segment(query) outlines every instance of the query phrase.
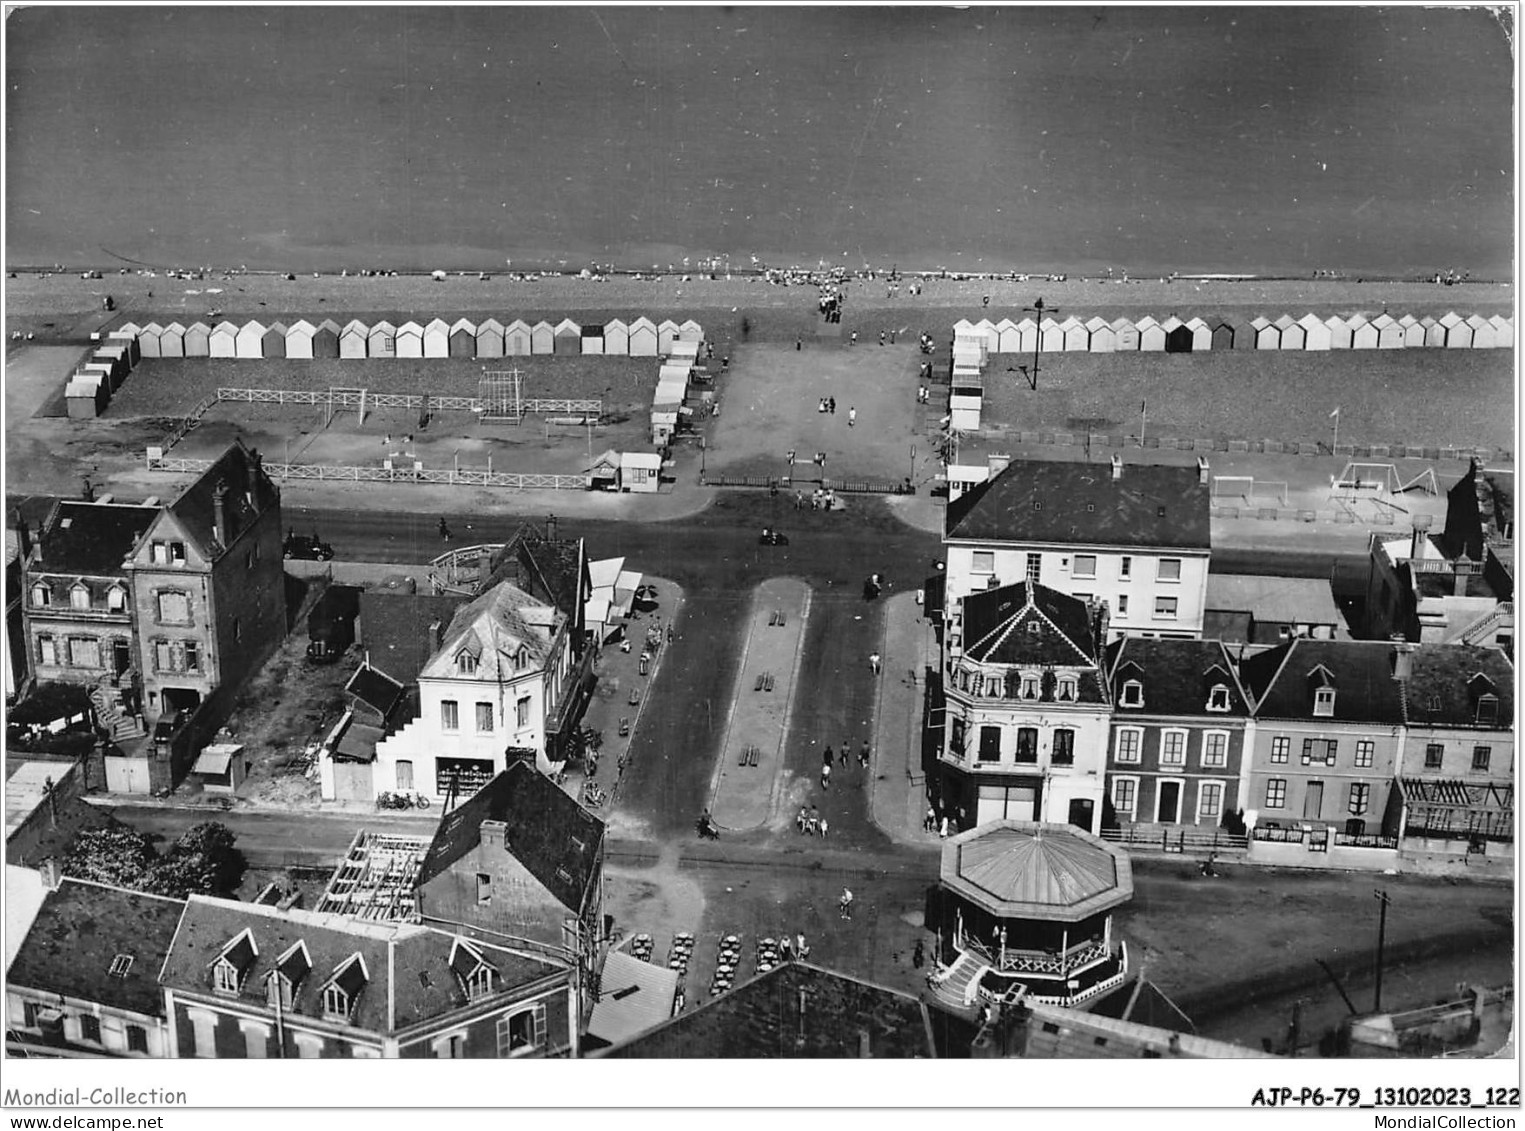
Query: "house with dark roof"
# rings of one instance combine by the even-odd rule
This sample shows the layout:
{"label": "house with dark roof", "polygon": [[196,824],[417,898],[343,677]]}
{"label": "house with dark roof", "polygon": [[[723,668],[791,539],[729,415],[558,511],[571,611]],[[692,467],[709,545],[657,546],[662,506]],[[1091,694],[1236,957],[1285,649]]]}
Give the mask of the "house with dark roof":
{"label": "house with dark roof", "polygon": [[405,686],[416,684],[419,672],[442,643],[444,634],[457,609],[468,601],[468,597],[460,593],[422,594],[374,587],[361,591],[355,631],[356,641],[365,663],[385,673]]}
{"label": "house with dark roof", "polygon": [[186,902],[67,877],[45,897],[6,977],[6,1001],[9,1054],[34,1045],[45,1055],[55,1051],[75,1055],[163,1058],[172,1055],[167,1014],[158,979]]}
{"label": "house with dark roof", "polygon": [[187,902],[160,974],[173,1056],[185,1058],[511,1058],[577,1055],[577,1019],[571,969],[549,957],[419,924],[356,919],[192,895]]}
{"label": "house with dark roof", "polygon": [[945,637],[945,724],[937,787],[943,809],[962,829],[1000,818],[1072,823],[1093,833],[1100,828],[1108,739],[1109,698],[1103,668],[1102,642],[1106,637],[1106,606],[1082,601],[1038,583],[1022,582],[966,596],[956,630],[951,625]]}
{"label": "house with dark roof", "polygon": [[131,581],[132,611],[137,625],[136,664],[142,676],[145,710],[149,719],[195,708],[220,686],[241,684],[283,639],[287,630],[279,491],[263,470],[259,456],[236,440],[196,480],[159,511],[132,550],[125,568]]}
{"label": "house with dark roof", "polygon": [[23,563],[30,550],[30,535],[24,526],[5,530],[5,585],[4,688],[5,701],[8,705],[28,684],[30,679],[30,649],[26,628],[24,596],[25,587]]}
{"label": "house with dark roof", "polygon": [[557,750],[548,738],[548,720],[556,718],[571,690],[576,671],[572,658],[570,619],[560,610],[504,581],[457,609],[438,646],[418,674],[419,715],[376,746],[375,790],[419,790],[438,801],[471,795],[514,761],[527,760],[549,771]]}
{"label": "house with dark roof", "polygon": [[37,679],[95,686],[105,682],[116,690],[123,687],[131,694],[135,664],[132,582],[125,564],[160,513],[156,507],[61,500],[53,504],[24,560],[26,648]]}
{"label": "house with dark roof", "polygon": [[1465,475],[1448,491],[1444,527],[1439,533],[1431,532],[1429,515],[1416,515],[1410,533],[1395,538],[1372,534],[1368,550],[1368,577],[1365,604],[1365,636],[1378,639],[1401,638],[1417,644],[1463,642],[1512,650],[1514,636],[1512,555],[1500,529],[1499,514],[1502,504],[1492,483],[1479,475],[1475,460]]}
{"label": "house with dark roof", "polygon": [[1212,831],[1243,806],[1240,786],[1250,708],[1231,657],[1219,641],[1126,638],[1108,647],[1106,664],[1113,710],[1106,778],[1113,827],[1129,826],[1142,833],[1192,826]]}
{"label": "house with dark roof", "polygon": [[442,818],[413,885],[419,914],[423,922],[489,939],[513,938],[579,955],[587,989],[600,965],[603,925],[605,824],[530,764],[515,763]]}
{"label": "house with dark roof", "polygon": [[522,523],[508,542],[490,557],[484,590],[505,581],[510,581],[519,589],[559,609],[571,621],[575,654],[580,654],[585,644],[584,608],[593,591],[585,546],[583,538],[563,538],[559,536],[559,523],[554,515],[549,515],[544,524]]}
{"label": "house with dark roof", "polygon": [[1109,606],[1111,636],[1201,637],[1211,542],[1208,465],[1204,459],[1194,468],[1128,464],[1115,455],[1109,465],[1075,462],[996,459],[990,477],[948,502],[944,538],[947,556],[946,609],[956,618],[959,602],[971,594],[1025,580]]}
{"label": "house with dark roof", "polygon": [[1313,853],[1326,852],[1331,842],[1395,832],[1388,807],[1404,739],[1403,691],[1395,646],[1384,642],[1298,640],[1246,657],[1239,668],[1240,683],[1254,704],[1253,738],[1244,794],[1244,817],[1257,839],[1289,835]]}
{"label": "house with dark roof", "polygon": [[1423,645],[1401,650],[1397,656],[1407,725],[1397,778],[1398,836],[1405,853],[1511,857],[1514,839],[1513,726],[1514,668],[1499,649],[1456,645]]}
{"label": "house with dark roof", "polygon": [[908,994],[797,961],[778,965],[700,1006],[595,1055],[614,1058],[833,1059],[935,1059],[933,1024],[925,1004]]}

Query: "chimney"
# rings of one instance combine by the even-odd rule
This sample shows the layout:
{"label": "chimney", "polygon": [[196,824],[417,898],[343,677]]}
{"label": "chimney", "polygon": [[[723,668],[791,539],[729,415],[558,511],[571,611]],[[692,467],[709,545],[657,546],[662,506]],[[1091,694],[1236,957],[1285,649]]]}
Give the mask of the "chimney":
{"label": "chimney", "polygon": [[1104,650],[1108,641],[1110,625],[1110,606],[1107,601],[1102,600],[1097,602],[1093,610],[1093,622],[1095,634],[1095,646],[1099,657]]}
{"label": "chimney", "polygon": [[29,526],[18,510],[16,514],[16,528],[18,543],[18,562],[24,563],[29,555],[32,543],[30,530]]}
{"label": "chimney", "polygon": [[1197,462],[1198,480],[1199,484],[1206,485],[1209,483],[1209,473],[1210,469],[1209,464],[1206,458],[1202,456],[1198,456],[1196,462]]}
{"label": "chimney", "polygon": [[798,997],[799,1009],[798,1014],[799,1020],[796,1042],[797,1048],[803,1048],[806,1043],[807,990],[801,986],[798,990]]}
{"label": "chimney", "polygon": [[546,533],[546,539],[553,542],[557,540],[558,526],[557,516],[553,513],[547,515],[545,527]]}
{"label": "chimney", "polygon": [[859,1028],[858,1033],[859,1040],[858,1055],[858,1059],[872,1059],[870,1036],[869,1031],[865,1028]]}
{"label": "chimney", "polygon": [[44,888],[50,891],[55,891],[59,888],[61,881],[61,875],[58,862],[55,858],[50,856],[39,862],[38,869]]}
{"label": "chimney", "polygon": [[213,496],[214,518],[214,537],[219,546],[226,548],[228,544],[226,513],[226,502],[229,492],[228,485],[226,479],[220,479],[214,489]]}
{"label": "chimney", "polygon": [[1393,652],[1392,663],[1394,680],[1407,681],[1412,677],[1412,650],[1404,641],[1394,641],[1393,646]]}
{"label": "chimney", "polygon": [[506,832],[507,826],[505,822],[494,820],[483,820],[480,826],[480,837],[482,846],[487,850],[507,851]]}
{"label": "chimney", "polygon": [[1432,516],[1417,514],[1413,517],[1410,552],[1410,560],[1416,560],[1420,558],[1425,537],[1432,523]]}
{"label": "chimney", "polygon": [[1011,457],[1005,454],[991,454],[987,456],[988,477],[993,479],[1006,470],[1009,465]]}
{"label": "chimney", "polygon": [[1172,1033],[1169,1042],[1169,1049],[1172,1056],[1177,1056],[1181,1055],[1180,1035],[1177,1033]]}
{"label": "chimney", "polygon": [[1469,563],[1465,569],[1462,562],[1457,562],[1453,576],[1453,596],[1460,598],[1465,597],[1469,578],[1472,571]]}
{"label": "chimney", "polygon": [[437,652],[442,646],[445,623],[441,620],[435,620],[428,626],[428,637],[430,644],[431,652]]}
{"label": "chimney", "polygon": [[1122,476],[1123,462],[1119,455],[1114,454],[1110,457],[1112,480],[1120,480]]}

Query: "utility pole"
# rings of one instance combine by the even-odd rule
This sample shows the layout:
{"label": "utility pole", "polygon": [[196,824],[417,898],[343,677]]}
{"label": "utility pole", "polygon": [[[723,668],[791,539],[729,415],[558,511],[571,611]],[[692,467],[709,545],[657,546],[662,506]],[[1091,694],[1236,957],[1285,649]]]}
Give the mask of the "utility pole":
{"label": "utility pole", "polygon": [[1381,1012],[1381,1002],[1384,950],[1385,944],[1385,924],[1390,898],[1384,889],[1376,889],[1373,893],[1379,904],[1379,926],[1376,959],[1374,1001],[1373,1012]]}
{"label": "utility pole", "polygon": [[1034,343],[1034,356],[1031,371],[1029,375],[1030,387],[1034,392],[1037,388],[1039,365],[1039,353],[1041,348],[1042,320],[1045,310],[1052,314],[1058,314],[1059,307],[1046,307],[1041,295],[1032,306],[1023,309],[1037,314],[1037,327]]}

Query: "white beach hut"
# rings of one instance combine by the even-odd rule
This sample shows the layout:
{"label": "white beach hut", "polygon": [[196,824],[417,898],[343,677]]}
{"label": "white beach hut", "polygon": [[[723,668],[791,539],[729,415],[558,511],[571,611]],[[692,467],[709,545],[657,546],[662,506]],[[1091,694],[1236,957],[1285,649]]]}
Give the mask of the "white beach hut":
{"label": "white beach hut", "polygon": [[687,319],[680,324],[678,336],[680,340],[698,342],[702,343],[705,339],[702,326],[695,319]]}
{"label": "white beach hut", "polygon": [[999,352],[1000,335],[995,323],[987,318],[975,323],[975,333],[983,337],[985,341],[987,354]]}
{"label": "white beach hut", "polygon": [[647,317],[641,316],[630,322],[628,329],[628,351],[631,356],[657,356],[659,347],[657,326]]}
{"label": "white beach hut", "polygon": [[450,324],[437,317],[428,322],[424,327],[422,339],[423,355],[428,358],[444,358],[449,356]]}
{"label": "white beach hut", "polygon": [[1466,323],[1472,330],[1472,349],[1491,349],[1496,348],[1496,337],[1494,329],[1488,320],[1479,315],[1475,314],[1466,318]]}
{"label": "white beach hut", "polygon": [[662,356],[668,355],[671,351],[672,344],[676,339],[678,332],[678,324],[671,320],[664,320],[657,325],[658,344],[658,353]]}
{"label": "white beach hut", "polygon": [[1410,314],[1404,314],[1398,321],[1403,330],[1404,338],[1404,348],[1422,348],[1425,343],[1425,328],[1418,318]]}
{"label": "white beach hut", "polygon": [[1140,349],[1138,325],[1128,318],[1119,318],[1111,322],[1115,337],[1115,352],[1135,352]]}
{"label": "white beach hut", "polygon": [[1191,331],[1193,352],[1199,352],[1212,351],[1212,328],[1205,320],[1199,317],[1192,317],[1186,321],[1185,326]]}
{"label": "white beach hut", "polygon": [[339,354],[341,359],[363,359],[368,357],[369,328],[362,322],[352,319],[341,328],[339,339]]}
{"label": "white beach hut", "polygon": [[1378,332],[1378,348],[1386,350],[1404,348],[1404,333],[1403,329],[1396,319],[1385,311],[1371,320],[1371,324]]}
{"label": "white beach hut", "polygon": [[1445,343],[1445,349],[1457,349],[1472,348],[1472,330],[1462,318],[1454,312],[1449,312],[1439,320],[1446,332]]}
{"label": "white beach hut", "polygon": [[1424,342],[1425,348],[1444,348],[1445,344],[1446,328],[1435,318],[1431,316],[1422,316],[1420,321],[1425,333]]}
{"label": "white beach hut", "polygon": [[1018,333],[1017,324],[1008,317],[995,324],[997,335],[997,342],[994,352],[1001,353],[1009,353],[1018,352]]}
{"label": "white beach hut", "polygon": [[604,325],[604,351],[606,355],[629,356],[629,327],[623,320],[615,318]]}
{"label": "white beach hut", "polygon": [[263,340],[267,327],[258,321],[252,320],[236,330],[235,339],[235,356],[239,358],[263,358]]}
{"label": "white beach hut", "polygon": [[313,339],[315,327],[305,320],[299,319],[287,327],[286,346],[286,358],[291,359],[313,359]]}
{"label": "white beach hut", "polygon": [[1041,352],[1062,352],[1064,348],[1064,332],[1058,319],[1043,319],[1039,324],[1040,344]]}
{"label": "white beach hut", "polygon": [[1329,332],[1329,349],[1347,349],[1352,348],[1352,328],[1346,319],[1337,315],[1332,315],[1324,320]]}
{"label": "white beach hut", "polygon": [[1139,349],[1144,352],[1163,352],[1165,348],[1165,331],[1157,320],[1147,314],[1136,322],[1139,339]]}
{"label": "white beach hut", "polygon": [[184,357],[211,357],[210,347],[211,327],[206,323],[198,321],[186,326],[183,333],[184,343]]}
{"label": "white beach hut", "polygon": [[504,327],[504,356],[527,356],[534,352],[532,343],[533,335],[532,327],[523,320],[516,319]]}
{"label": "white beach hut", "polygon": [[1311,351],[1328,351],[1331,347],[1331,331],[1326,322],[1313,313],[1308,313],[1298,320],[1298,325],[1302,328],[1304,336],[1304,349]]}
{"label": "white beach hut", "polygon": [[1064,351],[1069,352],[1087,352],[1089,347],[1089,333],[1084,324],[1078,317],[1069,316],[1060,324],[1063,335]]}
{"label": "white beach hut", "polygon": [[1357,350],[1374,349],[1379,348],[1380,334],[1379,330],[1361,315],[1353,315],[1347,321],[1351,328],[1352,340],[1352,348]]}
{"label": "white beach hut", "polygon": [[1513,348],[1514,340],[1512,321],[1501,315],[1496,315],[1488,319],[1494,330],[1496,348]]}
{"label": "white beach hut", "polygon": [[412,320],[402,323],[397,329],[394,338],[395,356],[399,358],[420,358],[424,357],[423,344],[423,327]]}
{"label": "white beach hut", "polygon": [[1277,348],[1284,351],[1302,351],[1305,347],[1306,333],[1302,325],[1284,313],[1274,322],[1278,332],[1278,341]]}
{"label": "white beach hut", "polygon": [[382,320],[370,326],[367,336],[367,356],[373,358],[396,358],[396,327],[387,320]]}
{"label": "white beach hut", "polygon": [[1105,353],[1114,352],[1116,347],[1116,336],[1110,324],[1104,319],[1098,316],[1094,316],[1085,323],[1088,334],[1088,351],[1095,353]]}
{"label": "white beach hut", "polygon": [[232,358],[237,357],[237,343],[238,327],[229,321],[222,321],[212,328],[208,336],[208,356]]}
{"label": "white beach hut", "polygon": [[1274,349],[1280,349],[1280,330],[1271,320],[1263,316],[1258,316],[1251,320],[1250,328],[1254,336],[1255,348],[1259,350]]}
{"label": "white beach hut", "polygon": [[549,355],[555,353],[555,327],[547,321],[542,320],[531,327],[530,335],[531,349],[532,354],[539,355]]}
{"label": "white beach hut", "polygon": [[150,322],[141,329],[138,336],[140,355],[144,357],[153,358],[161,357],[161,336],[164,328],[155,322]]}
{"label": "white beach hut", "polygon": [[476,326],[475,355],[480,358],[500,358],[504,356],[504,327],[496,318],[489,317]]}
{"label": "white beach hut", "polygon": [[184,338],[186,330],[182,324],[173,321],[162,328],[159,338],[160,357],[173,358],[186,356]]}
{"label": "white beach hut", "polygon": [[1037,323],[1032,319],[1026,317],[1016,323],[1017,339],[1017,352],[1027,354],[1034,353],[1038,339]]}

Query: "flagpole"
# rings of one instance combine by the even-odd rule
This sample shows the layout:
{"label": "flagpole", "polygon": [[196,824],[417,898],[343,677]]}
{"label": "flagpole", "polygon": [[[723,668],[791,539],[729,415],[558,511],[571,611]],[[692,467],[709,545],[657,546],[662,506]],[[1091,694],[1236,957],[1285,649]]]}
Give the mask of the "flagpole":
{"label": "flagpole", "polygon": [[1141,401],[1141,420],[1140,443],[1141,450],[1145,445],[1145,437],[1147,422],[1147,401]]}
{"label": "flagpole", "polygon": [[1337,454],[1339,422],[1340,422],[1340,410],[1338,406],[1331,415],[1334,419],[1333,434],[1333,442],[1331,451],[1331,455]]}

